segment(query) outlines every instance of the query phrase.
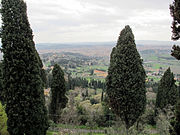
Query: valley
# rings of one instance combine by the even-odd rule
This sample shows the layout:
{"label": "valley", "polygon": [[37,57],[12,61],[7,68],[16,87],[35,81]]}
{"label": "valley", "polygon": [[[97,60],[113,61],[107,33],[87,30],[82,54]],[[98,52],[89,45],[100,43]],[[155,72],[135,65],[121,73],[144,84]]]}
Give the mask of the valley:
{"label": "valley", "polygon": [[[42,59],[44,63],[44,67],[47,68],[52,68],[53,64],[57,63],[65,70],[69,73],[71,73],[72,77],[82,77],[88,79],[86,80],[97,79],[103,81],[104,81],[107,74],[109,64],[110,56],[111,51],[114,45],[111,45],[114,43],[108,43],[110,44],[102,45],[92,45],[68,46],[64,46],[61,48],[57,47],[53,49],[45,48],[46,49],[41,48],[38,50]],[[146,71],[147,77],[150,80],[159,81],[160,78],[168,67],[170,67],[175,75],[176,79],[179,80],[180,67],[179,69],[180,64],[179,61],[170,55],[171,46],[170,45],[164,46],[166,45],[137,45],[137,48],[143,60],[143,64]]]}

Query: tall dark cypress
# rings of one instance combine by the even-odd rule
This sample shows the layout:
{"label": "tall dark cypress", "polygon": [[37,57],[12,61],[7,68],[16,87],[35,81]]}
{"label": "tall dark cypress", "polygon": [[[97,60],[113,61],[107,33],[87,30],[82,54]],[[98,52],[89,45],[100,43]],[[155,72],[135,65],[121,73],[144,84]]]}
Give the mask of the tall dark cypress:
{"label": "tall dark cypress", "polygon": [[27,14],[27,8],[26,3],[22,0],[2,0],[1,3],[2,27],[1,36],[2,42],[3,62],[3,82],[5,91],[6,99],[6,111],[8,118],[8,130],[10,134],[15,135],[45,135],[48,127],[47,113],[45,103],[42,81],[40,74],[41,74],[41,69],[39,61],[33,40],[32,29],[31,31],[30,25],[28,21]]}
{"label": "tall dark cypress", "polygon": [[[174,0],[172,4],[170,6],[170,11],[171,15],[173,18],[172,27],[171,25],[172,31],[172,40],[179,40],[180,38],[180,0]],[[180,60],[180,47],[176,45],[174,45],[172,49],[173,49],[172,52],[172,57],[173,55],[176,59]]]}
{"label": "tall dark cypress", "polygon": [[108,70],[108,75],[106,79],[107,93],[107,95],[109,100],[109,104],[112,109],[125,123],[127,130],[132,126],[143,113],[145,109],[146,101],[145,79],[146,76],[145,71],[142,65],[142,61],[140,56],[136,48],[135,39],[134,41],[134,36],[130,27],[128,26],[127,26],[121,31],[116,47],[113,48],[111,55],[110,62],[110,66]]}
{"label": "tall dark cypress", "polygon": [[65,94],[66,94],[66,88],[64,76],[64,73],[60,66],[57,63],[56,65],[55,63],[54,68],[52,72],[53,76],[51,87],[51,97],[50,110],[49,110],[51,118],[55,123],[57,123],[59,118],[60,118],[59,116],[61,113],[62,109],[66,107],[66,104],[68,100]]}
{"label": "tall dark cypress", "polygon": [[167,107],[169,105],[174,106],[176,104],[178,96],[178,92],[177,87],[175,84],[174,76],[169,67],[164,74],[160,81],[160,83],[158,87],[158,91],[156,99],[156,108],[162,109]]}

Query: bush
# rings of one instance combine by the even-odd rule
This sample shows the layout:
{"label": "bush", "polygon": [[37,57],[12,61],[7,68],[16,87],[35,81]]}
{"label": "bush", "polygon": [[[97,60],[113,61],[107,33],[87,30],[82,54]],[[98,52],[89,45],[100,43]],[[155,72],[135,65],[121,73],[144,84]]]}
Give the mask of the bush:
{"label": "bush", "polygon": [[8,120],[7,115],[5,112],[5,107],[3,106],[2,105],[0,101],[0,135],[9,135],[9,134],[7,130],[7,118]]}
{"label": "bush", "polygon": [[157,119],[156,122],[156,126],[158,131],[160,135],[169,135],[169,132],[171,128],[172,130],[172,126],[170,122],[174,116],[174,111],[173,113],[172,108],[171,106],[167,106],[169,107],[163,110],[158,110],[158,115],[156,119]]}
{"label": "bush", "polygon": [[88,119],[86,111],[82,106],[78,105],[77,106],[78,120],[80,123],[80,125],[85,125],[86,124]]}
{"label": "bush", "polygon": [[49,120],[48,122],[50,126],[51,127],[55,127],[57,125],[53,122],[55,121]]}

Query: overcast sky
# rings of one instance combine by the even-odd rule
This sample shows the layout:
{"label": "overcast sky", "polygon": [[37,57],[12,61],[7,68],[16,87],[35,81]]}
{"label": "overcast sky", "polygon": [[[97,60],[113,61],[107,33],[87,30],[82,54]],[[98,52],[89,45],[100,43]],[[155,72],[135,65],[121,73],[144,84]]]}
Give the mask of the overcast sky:
{"label": "overcast sky", "polygon": [[32,28],[34,33],[34,38],[36,43],[40,43],[75,42],[87,42],[110,41],[116,41],[120,32],[124,27],[126,25],[130,25],[133,31],[136,40],[162,40],[166,41],[171,40],[171,25],[172,19],[169,12],[169,4],[172,3],[172,0],[25,0],[27,4],[28,10],[28,17]]}

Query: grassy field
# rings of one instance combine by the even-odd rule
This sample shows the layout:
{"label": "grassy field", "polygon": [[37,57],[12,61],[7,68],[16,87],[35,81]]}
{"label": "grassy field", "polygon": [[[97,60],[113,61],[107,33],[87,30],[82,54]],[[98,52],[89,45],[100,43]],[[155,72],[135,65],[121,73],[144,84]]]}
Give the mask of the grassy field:
{"label": "grassy field", "polygon": [[167,51],[156,50],[155,52],[143,53],[142,54],[145,69],[147,69],[153,71],[158,71],[161,67],[164,72],[169,66],[175,74],[179,74],[180,72],[180,62],[171,56],[169,52],[168,51],[166,52]]}

